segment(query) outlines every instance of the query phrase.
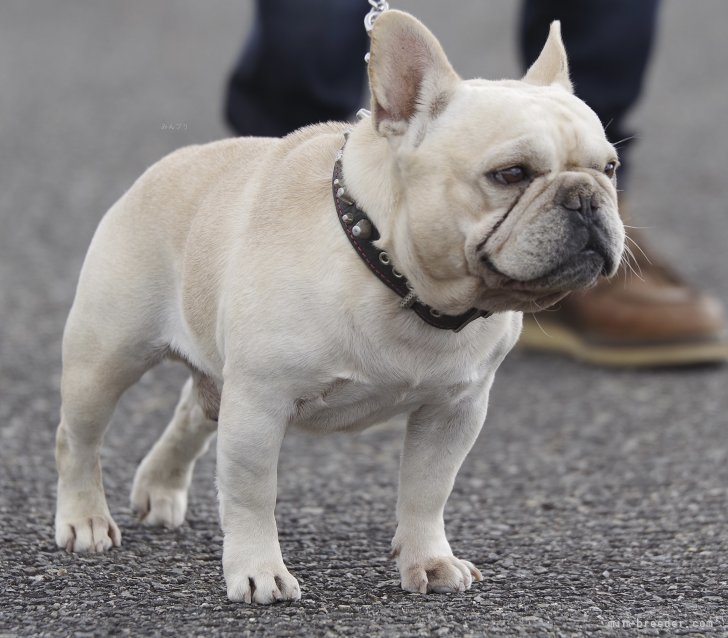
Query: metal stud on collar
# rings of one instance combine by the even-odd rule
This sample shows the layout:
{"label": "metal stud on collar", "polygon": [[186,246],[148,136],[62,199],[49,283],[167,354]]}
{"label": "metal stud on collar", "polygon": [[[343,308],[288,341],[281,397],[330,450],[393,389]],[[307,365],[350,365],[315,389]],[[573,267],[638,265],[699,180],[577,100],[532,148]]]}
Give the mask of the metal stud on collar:
{"label": "metal stud on collar", "polygon": [[366,219],[362,219],[353,226],[351,230],[352,235],[358,239],[367,239],[371,236],[372,232],[372,226],[370,221]]}
{"label": "metal stud on collar", "polygon": [[345,187],[339,187],[337,190],[336,195],[337,197],[348,204],[353,204],[353,200],[346,192],[344,188]]}

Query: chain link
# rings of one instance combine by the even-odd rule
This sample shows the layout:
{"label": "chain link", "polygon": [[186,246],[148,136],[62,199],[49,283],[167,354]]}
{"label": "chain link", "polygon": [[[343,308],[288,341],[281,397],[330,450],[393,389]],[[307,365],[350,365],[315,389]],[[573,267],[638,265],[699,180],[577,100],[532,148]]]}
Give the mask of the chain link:
{"label": "chain link", "polygon": [[389,3],[384,0],[367,0],[372,8],[365,17],[364,22],[367,33],[370,33],[373,27],[373,23],[380,14],[389,9]]}
{"label": "chain link", "polygon": [[[374,22],[381,14],[389,9],[389,3],[385,0],[368,0],[371,8],[364,19],[364,23],[367,34],[371,34]],[[357,119],[360,120],[370,116],[370,111],[363,108],[357,112]],[[364,62],[369,63],[370,54],[366,53]]]}

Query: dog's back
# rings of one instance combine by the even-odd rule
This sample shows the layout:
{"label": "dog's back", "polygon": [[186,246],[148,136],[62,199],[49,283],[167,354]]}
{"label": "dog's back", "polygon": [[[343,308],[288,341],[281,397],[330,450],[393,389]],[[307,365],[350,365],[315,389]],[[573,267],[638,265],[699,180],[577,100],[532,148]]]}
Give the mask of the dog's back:
{"label": "dog's back", "polygon": [[[274,215],[272,203],[280,189],[270,180],[257,179],[258,173],[276,174],[270,166],[284,166],[287,158],[312,139],[341,131],[341,124],[311,126],[284,138],[235,138],[179,149],[152,165],[109,210],[101,221],[86,256],[66,331],[67,341],[74,334],[94,335],[93,341],[106,344],[125,338],[119,324],[130,327],[129,333],[147,335],[148,343],[144,350],[150,358],[167,348],[180,353],[198,368],[218,367],[222,365],[214,343],[209,343],[216,317],[220,286],[231,251],[242,243],[257,243],[261,237],[268,237],[278,221],[270,219]],[[308,176],[284,175],[284,179],[310,185]],[[189,342],[209,341],[203,352],[193,352]],[[71,343],[68,349],[64,344],[64,355],[67,360],[75,349]],[[195,340],[184,338],[188,330],[194,332]],[[330,187],[326,183],[321,192],[326,196]],[[128,344],[137,350],[140,344]],[[100,315],[110,321],[99,321]]]}

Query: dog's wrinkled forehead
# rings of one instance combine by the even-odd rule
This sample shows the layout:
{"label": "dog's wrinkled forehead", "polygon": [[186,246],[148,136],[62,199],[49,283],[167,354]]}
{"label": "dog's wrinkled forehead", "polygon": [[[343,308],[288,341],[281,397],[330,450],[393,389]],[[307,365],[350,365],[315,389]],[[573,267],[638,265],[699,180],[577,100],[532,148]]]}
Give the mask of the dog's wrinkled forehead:
{"label": "dog's wrinkled forehead", "polygon": [[613,147],[608,141],[598,117],[584,102],[558,86],[536,86],[520,81],[503,81],[469,80],[461,82],[454,92],[446,112],[442,113],[440,121],[430,127],[430,139],[423,142],[437,144],[439,138],[457,141],[451,147],[463,149],[474,157],[486,156],[495,162],[519,164],[527,160],[557,168],[602,166],[606,158],[615,154]]}

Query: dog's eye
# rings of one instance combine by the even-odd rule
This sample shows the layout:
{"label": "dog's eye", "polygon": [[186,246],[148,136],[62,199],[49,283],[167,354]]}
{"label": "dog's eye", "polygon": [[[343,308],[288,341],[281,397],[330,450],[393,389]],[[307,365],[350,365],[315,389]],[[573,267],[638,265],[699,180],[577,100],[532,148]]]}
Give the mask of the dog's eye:
{"label": "dog's eye", "polygon": [[491,174],[492,178],[499,183],[505,185],[511,185],[519,183],[526,179],[527,176],[526,171],[522,166],[513,166],[511,167],[495,171]]}
{"label": "dog's eye", "polygon": [[611,161],[609,162],[608,162],[604,169],[604,172],[606,176],[610,178],[614,177],[617,165],[615,161]]}

